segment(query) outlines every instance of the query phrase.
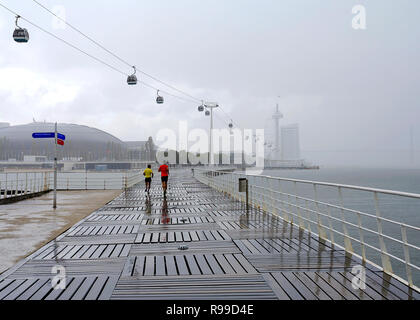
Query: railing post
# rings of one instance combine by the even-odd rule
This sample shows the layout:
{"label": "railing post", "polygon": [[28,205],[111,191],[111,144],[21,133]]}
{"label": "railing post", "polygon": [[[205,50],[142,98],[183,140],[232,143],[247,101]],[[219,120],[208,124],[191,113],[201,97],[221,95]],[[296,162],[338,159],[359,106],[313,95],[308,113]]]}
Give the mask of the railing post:
{"label": "railing post", "polygon": [[299,206],[298,196],[297,191],[297,183],[295,180],[294,184],[295,194],[295,200],[298,217],[299,228],[304,229],[304,224],[301,213]]}
{"label": "railing post", "polygon": [[353,249],[352,246],[351,241],[349,238],[348,230],[346,225],[345,223],[346,221],[344,211],[344,202],[343,198],[342,191],[341,187],[338,187],[338,191],[339,195],[341,211],[342,225],[344,236],[344,244],[346,251],[353,253]]}
{"label": "railing post", "polygon": [[324,229],[322,223],[322,219],[321,219],[319,206],[318,199],[317,187],[316,184],[313,184],[314,190],[315,201],[315,205],[317,213],[317,219],[318,233],[319,237],[323,239],[327,239],[327,237]]}
{"label": "railing post", "polygon": [[375,205],[377,220],[377,224],[379,236],[379,240],[381,253],[382,266],[384,270],[385,273],[391,274],[393,273],[392,268],[392,266],[388,254],[387,256],[387,251],[383,236],[382,221],[379,208],[377,192],[374,192],[374,197]]}
{"label": "railing post", "polygon": [[328,218],[329,222],[330,236],[331,243],[335,244],[334,238],[334,234],[332,224],[331,213],[331,209],[328,205],[328,214],[329,220]]}
{"label": "railing post", "polygon": [[361,245],[362,261],[365,262],[366,262],[366,251],[365,247],[364,238],[362,227],[361,216],[359,212],[358,211],[357,216],[358,220],[359,234]]}
{"label": "railing post", "polygon": [[19,172],[16,172],[16,184],[15,197],[19,196],[18,195],[19,183]]}
{"label": "railing post", "polygon": [[8,199],[7,198],[7,171],[6,174],[6,185],[4,189],[4,198]]}
{"label": "railing post", "polygon": [[16,188],[15,195],[17,198],[18,194],[18,190],[19,182],[18,177],[19,179],[19,174],[17,171],[16,176]]}
{"label": "railing post", "polygon": [[268,185],[270,190],[271,206],[271,213],[275,215],[278,215],[278,213],[275,202],[275,195],[276,195],[274,191],[273,183],[273,179],[269,179],[268,177]]}
{"label": "railing post", "polygon": [[5,191],[4,198],[7,198],[8,186],[7,187],[8,182],[7,177],[7,172],[5,175]]}
{"label": "railing post", "polygon": [[283,199],[282,201],[283,195],[281,184],[281,181],[279,180],[278,179],[279,183],[280,199],[281,204],[283,213],[283,220],[287,222],[290,222],[289,215],[288,216],[287,212],[284,207],[285,205]]}
{"label": "railing post", "polygon": [[402,241],[404,242],[404,248],[405,264],[407,277],[408,283],[410,287],[413,287],[413,282],[411,268],[409,264],[410,264],[410,258],[408,244],[406,229],[405,225],[401,224]]}
{"label": "railing post", "polygon": [[[311,228],[311,223],[312,221],[310,215],[311,212],[308,209],[307,212],[308,226],[308,230],[310,234],[312,233]],[[305,207],[309,209],[308,199],[307,201],[305,198]]]}

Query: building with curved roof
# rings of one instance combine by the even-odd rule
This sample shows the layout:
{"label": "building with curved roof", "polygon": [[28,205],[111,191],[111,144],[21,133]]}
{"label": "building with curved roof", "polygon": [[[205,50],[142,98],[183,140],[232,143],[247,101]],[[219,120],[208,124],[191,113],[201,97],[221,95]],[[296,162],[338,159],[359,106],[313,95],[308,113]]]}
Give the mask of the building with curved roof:
{"label": "building with curved roof", "polygon": [[[79,159],[83,161],[106,161],[123,160],[127,159],[127,147],[123,141],[108,133],[98,129],[82,125],[60,123],[58,126],[58,132],[66,136],[65,146],[58,146],[58,159]],[[16,161],[23,161],[24,157],[29,155],[36,156],[44,156],[53,161],[54,155],[54,139],[33,139],[32,134],[36,132],[54,132],[54,123],[40,122],[34,122],[26,125],[8,126],[4,126],[0,127],[0,161],[6,161],[12,159],[16,159]]]}

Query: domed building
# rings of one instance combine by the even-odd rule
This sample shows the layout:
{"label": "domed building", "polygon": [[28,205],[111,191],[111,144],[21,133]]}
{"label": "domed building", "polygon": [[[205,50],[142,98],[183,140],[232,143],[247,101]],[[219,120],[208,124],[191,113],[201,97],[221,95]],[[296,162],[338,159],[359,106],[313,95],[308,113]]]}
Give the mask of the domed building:
{"label": "domed building", "polygon": [[[127,159],[127,147],[124,142],[112,135],[101,130],[82,125],[60,123],[58,126],[58,132],[66,136],[65,146],[58,146],[58,159],[78,159],[82,161],[115,161]],[[43,156],[52,161],[54,157],[54,139],[33,139],[32,134],[36,132],[54,132],[54,123],[38,122],[34,122],[26,125],[9,126],[5,125],[0,126],[0,161],[6,161],[12,159],[16,159],[16,161],[23,161],[24,156]]]}

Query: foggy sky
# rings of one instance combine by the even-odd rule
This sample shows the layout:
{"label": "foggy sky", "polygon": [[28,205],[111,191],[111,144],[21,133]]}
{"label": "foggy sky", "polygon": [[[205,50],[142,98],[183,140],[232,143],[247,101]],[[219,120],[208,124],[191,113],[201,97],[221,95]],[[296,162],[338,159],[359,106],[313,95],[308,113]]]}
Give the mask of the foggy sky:
{"label": "foggy sky", "polygon": [[[50,9],[59,4],[65,7],[67,20],[112,51],[139,68],[200,98],[218,102],[236,123],[244,128],[264,128],[271,124],[270,117],[278,102],[284,115],[283,124],[299,123],[302,153],[307,160],[324,165],[389,166],[420,166],[420,108],[419,104],[420,72],[420,2],[410,0],[357,0],[211,0],[156,0],[152,1],[124,0],[119,1],[39,0]],[[140,86],[128,87],[124,76],[92,60],[22,21],[20,26],[29,28],[30,36],[29,44],[18,44],[13,41],[14,16],[0,7],[0,122],[9,122],[13,125],[27,123],[33,120],[84,124],[104,130],[124,140],[145,140],[163,127],[177,129],[178,120],[187,120],[191,128],[208,128],[208,118],[197,112],[197,105],[165,96],[165,105],[155,104],[156,91]],[[0,0],[4,4],[30,20],[130,74],[129,68],[93,45],[69,28],[52,29],[53,17],[29,0]],[[364,4],[367,11],[367,30],[352,30],[352,6]],[[410,126],[414,129],[415,162],[410,161]],[[229,119],[219,111],[215,123],[217,127],[225,127]],[[152,85],[171,91],[139,74],[140,79]]]}

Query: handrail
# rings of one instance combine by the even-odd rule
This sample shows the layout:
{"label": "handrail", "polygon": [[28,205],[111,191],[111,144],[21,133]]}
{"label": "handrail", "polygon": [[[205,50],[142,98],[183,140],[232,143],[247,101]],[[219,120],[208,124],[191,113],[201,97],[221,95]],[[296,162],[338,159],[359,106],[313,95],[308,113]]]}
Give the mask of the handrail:
{"label": "handrail", "polygon": [[[420,200],[420,194],[351,185],[259,175],[200,168],[193,168],[194,178],[215,189],[226,193],[244,203],[244,196],[238,192],[238,178],[248,177],[251,207],[276,215],[285,221],[317,235],[321,238],[361,258],[363,262],[369,262],[418,291],[419,289],[414,282],[420,280],[420,267],[410,260],[410,250],[420,255],[420,245],[408,241],[407,230],[411,232],[412,239],[418,242],[420,227],[382,217],[379,204],[380,200],[378,195],[388,195]],[[374,213],[364,212],[358,208],[357,209],[346,207],[343,202],[343,189],[358,191],[370,194],[371,198],[362,199],[372,201]],[[338,192],[336,198],[339,204],[328,203],[329,200],[319,199],[318,187],[335,188]],[[305,189],[305,193],[313,192],[313,196],[303,195],[298,194],[297,186],[303,184],[311,185],[313,190],[309,191]],[[405,266],[405,273],[400,269],[394,272],[391,262],[400,263]],[[388,252],[385,240],[404,248],[399,250],[394,247]],[[294,184],[293,190],[283,190],[286,183],[282,184],[281,181]],[[388,223],[393,229],[384,231],[382,223]],[[377,263],[372,253],[379,253],[381,262]],[[318,232],[314,233],[311,229],[311,225],[316,225]],[[331,212],[341,212],[341,216],[334,216]],[[352,242],[356,243],[360,247],[353,248]],[[338,241],[333,234],[339,235],[341,237]],[[374,238],[379,239],[379,247],[375,242]],[[298,224],[294,221],[293,217],[297,217]],[[358,222],[346,221],[351,218]],[[413,279],[413,270],[417,277]],[[355,235],[358,230],[359,240]],[[372,226],[376,223],[377,230]],[[330,232],[329,239],[326,231]],[[367,253],[366,249],[373,250]],[[370,236],[365,237],[364,232]],[[364,222],[361,218],[368,219]],[[338,230],[340,225],[342,230]]]}

